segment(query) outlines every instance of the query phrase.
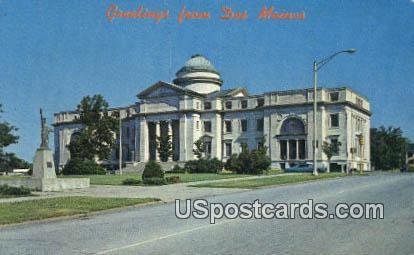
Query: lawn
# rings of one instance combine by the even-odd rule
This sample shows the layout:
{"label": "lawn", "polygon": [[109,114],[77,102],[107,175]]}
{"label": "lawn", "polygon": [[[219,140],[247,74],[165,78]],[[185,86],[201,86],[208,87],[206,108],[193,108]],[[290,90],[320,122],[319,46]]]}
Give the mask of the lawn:
{"label": "lawn", "polygon": [[192,185],[195,187],[205,187],[228,188],[256,188],[264,186],[269,186],[286,184],[291,183],[296,183],[313,180],[341,177],[347,176],[342,173],[322,173],[316,176],[309,174],[285,175],[266,178],[262,178],[243,180],[232,181],[232,180],[214,183],[208,183],[196,185]]}
{"label": "lawn", "polygon": [[[141,174],[135,173],[125,173],[122,175],[91,175],[73,176],[75,175],[67,176],[62,176],[63,178],[67,178],[86,177],[90,178],[90,185],[122,185],[123,180],[131,178],[141,180]],[[209,180],[214,180],[232,178],[250,176],[248,175],[244,175],[228,173],[219,173],[221,174],[207,173],[194,174],[184,173],[166,173],[164,177],[175,176],[180,176],[180,182],[186,183],[187,182],[191,182]]]}
{"label": "lawn", "polygon": [[84,197],[60,197],[58,198],[50,198],[26,201],[18,202],[12,202],[0,203],[0,225],[16,223],[32,220],[38,220],[48,218],[81,214],[114,208],[134,205],[156,201],[159,199],[147,198],[106,198]]}

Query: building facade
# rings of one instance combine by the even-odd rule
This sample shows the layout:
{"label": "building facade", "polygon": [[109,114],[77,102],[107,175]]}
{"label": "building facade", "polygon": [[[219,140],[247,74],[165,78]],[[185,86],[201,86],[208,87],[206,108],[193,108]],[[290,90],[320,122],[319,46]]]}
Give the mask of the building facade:
{"label": "building facade", "polygon": [[[247,144],[250,149],[255,149],[263,143],[268,147],[268,154],[272,161],[272,165],[283,169],[293,164],[304,162],[312,162],[313,154],[312,144],[313,136],[313,89],[306,89],[268,92],[260,95],[250,95],[245,88],[221,89],[223,83],[218,72],[208,59],[200,55],[193,55],[176,74],[176,78],[171,83],[160,81],[149,87],[137,95],[139,100],[133,105],[109,110],[120,112],[122,117],[122,160],[131,164],[151,160],[159,160],[155,141],[158,136],[172,135],[173,155],[168,161],[184,162],[195,158],[193,151],[195,141],[202,138],[206,147],[206,155],[226,161],[232,154],[241,152],[242,144]],[[317,92],[318,107],[317,114],[317,158],[318,166],[327,166],[327,159],[321,149],[322,141],[340,144],[338,153],[331,158],[331,169],[352,168],[370,170],[370,103],[366,98],[345,87],[339,88],[320,88]],[[55,159],[57,166],[63,167],[71,156],[67,148],[72,136],[82,127],[77,121],[78,113],[73,111],[55,113],[54,120]],[[113,149],[112,162],[117,163],[119,156],[119,149]]]}

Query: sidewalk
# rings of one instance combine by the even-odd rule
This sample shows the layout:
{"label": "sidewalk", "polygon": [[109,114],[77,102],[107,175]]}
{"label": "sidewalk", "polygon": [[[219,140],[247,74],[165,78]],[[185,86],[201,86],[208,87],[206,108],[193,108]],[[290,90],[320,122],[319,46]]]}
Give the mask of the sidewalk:
{"label": "sidewalk", "polygon": [[108,197],[129,198],[147,198],[149,197],[158,198],[165,202],[175,201],[175,199],[179,199],[200,198],[208,196],[214,196],[245,191],[249,189],[221,188],[208,188],[190,187],[190,185],[221,182],[239,180],[244,180],[262,178],[271,178],[277,176],[292,175],[292,173],[288,173],[284,174],[255,176],[231,178],[227,179],[201,181],[157,186],[125,186],[121,185],[117,186],[107,185],[91,185],[91,187],[87,189],[68,190],[60,192],[33,192],[36,196],[27,197],[7,198],[0,199],[0,203],[33,200],[55,197],[74,196]]}

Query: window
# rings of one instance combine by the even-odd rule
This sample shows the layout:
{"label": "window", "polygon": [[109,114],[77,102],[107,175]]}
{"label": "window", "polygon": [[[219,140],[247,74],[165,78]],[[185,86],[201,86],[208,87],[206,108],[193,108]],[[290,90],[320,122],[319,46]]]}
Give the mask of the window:
{"label": "window", "polygon": [[247,120],[246,119],[242,119],[241,122],[241,130],[242,132],[246,132],[247,130]]}
{"label": "window", "polygon": [[258,98],[257,101],[257,107],[261,107],[264,106],[264,98]]}
{"label": "window", "polygon": [[225,132],[227,133],[231,133],[232,131],[232,125],[231,120],[226,120],[225,123]]}
{"label": "window", "polygon": [[196,121],[196,129],[199,130],[200,126],[200,122],[198,121]]}
{"label": "window", "polygon": [[257,120],[257,131],[263,131],[264,127],[264,119],[262,118],[258,119]]}
{"label": "window", "polygon": [[339,100],[339,92],[333,92],[331,93],[330,94],[330,100],[331,102],[335,102]]}
{"label": "window", "polygon": [[211,132],[211,121],[204,121],[204,132]]}
{"label": "window", "polygon": [[330,127],[339,127],[339,115],[337,114],[331,114],[330,117]]}
{"label": "window", "polygon": [[212,142],[210,141],[204,141],[205,150],[206,156],[209,156],[207,157],[211,156]]}
{"label": "window", "polygon": [[264,146],[264,145],[262,141],[258,141],[257,144],[257,149],[259,150],[265,147]]}
{"label": "window", "polygon": [[336,137],[332,137],[334,138],[330,138],[330,141],[333,148],[336,148],[333,151],[333,155],[339,155],[339,149],[338,138]]}
{"label": "window", "polygon": [[204,105],[204,109],[207,110],[211,109],[212,107],[211,102],[205,102]]}
{"label": "window", "polygon": [[231,101],[227,101],[225,104],[226,109],[232,109],[232,102]]}
{"label": "window", "polygon": [[196,109],[200,109],[200,102],[196,102]]}
{"label": "window", "polygon": [[129,127],[126,127],[126,137],[129,138],[130,136],[130,131]]}
{"label": "window", "polygon": [[223,156],[227,157],[230,157],[232,154],[232,143],[230,142],[225,142],[224,145],[225,149],[224,147],[225,155]]}
{"label": "window", "polygon": [[246,100],[242,100],[241,103],[241,108],[244,109],[248,107],[248,101]]}

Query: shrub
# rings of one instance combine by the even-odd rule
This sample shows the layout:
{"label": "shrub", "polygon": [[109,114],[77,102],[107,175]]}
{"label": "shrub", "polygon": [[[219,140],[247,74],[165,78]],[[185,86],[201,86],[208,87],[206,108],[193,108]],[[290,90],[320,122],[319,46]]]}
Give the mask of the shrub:
{"label": "shrub", "polygon": [[139,185],[141,184],[141,180],[130,178],[123,180],[122,183],[124,185],[131,185],[129,186]]}
{"label": "shrub", "polygon": [[171,177],[166,177],[165,179],[167,183],[179,183],[180,181],[180,177],[178,176],[169,176]]}
{"label": "shrub", "polygon": [[269,170],[271,163],[271,159],[265,154],[259,151],[252,151],[251,154],[252,163],[251,174],[263,174],[263,172]]}
{"label": "shrub", "polygon": [[216,158],[209,159],[205,158],[201,158],[197,160],[191,160],[186,162],[184,167],[187,172],[192,173],[217,173],[221,171],[223,167],[223,163],[219,160]]}
{"label": "shrub", "polygon": [[236,154],[232,154],[230,158],[226,161],[225,166],[224,166],[226,170],[233,172],[239,173],[241,170],[238,159],[238,155]]}
{"label": "shrub", "polygon": [[19,196],[26,196],[31,194],[31,193],[30,189],[22,186],[20,187],[11,187],[7,185],[1,185],[0,188],[0,194],[2,195]]}
{"label": "shrub", "polygon": [[144,182],[144,184],[149,185],[166,185],[167,183],[166,179],[165,178],[153,177],[149,177],[151,178],[146,178]]}
{"label": "shrub", "polygon": [[104,175],[106,174],[106,170],[95,162],[96,161],[84,159],[86,160],[77,158],[73,158],[69,160],[69,161],[65,166],[62,171],[62,174],[67,175]]}
{"label": "shrub", "polygon": [[246,148],[243,152],[238,155],[234,154],[228,159],[225,165],[225,168],[230,171],[235,172],[239,174],[263,174],[263,172],[268,170],[271,164],[270,158],[261,150],[254,150],[249,152]]}
{"label": "shrub", "polygon": [[156,185],[160,185],[165,184],[164,175],[164,173],[160,164],[154,161],[149,161],[145,166],[142,176],[143,183],[145,184]]}
{"label": "shrub", "polygon": [[173,173],[185,173],[185,168],[181,167],[177,164],[178,165],[176,165],[168,172]]}

